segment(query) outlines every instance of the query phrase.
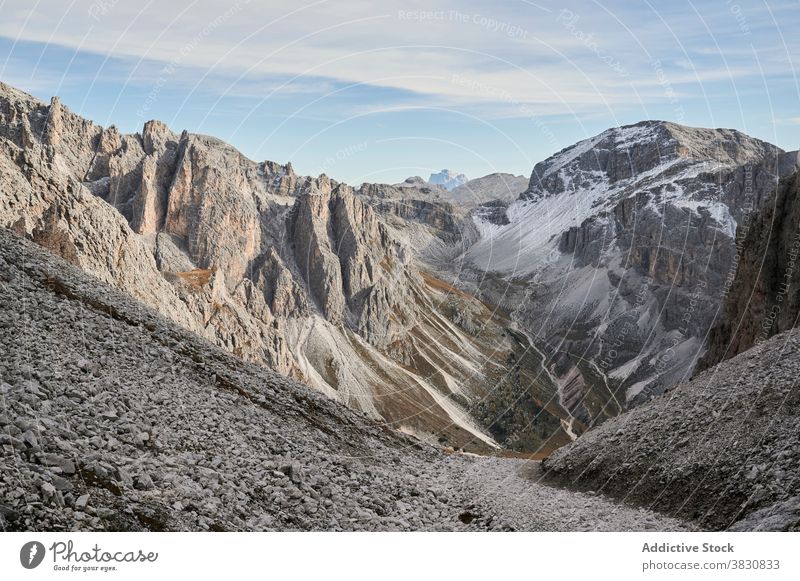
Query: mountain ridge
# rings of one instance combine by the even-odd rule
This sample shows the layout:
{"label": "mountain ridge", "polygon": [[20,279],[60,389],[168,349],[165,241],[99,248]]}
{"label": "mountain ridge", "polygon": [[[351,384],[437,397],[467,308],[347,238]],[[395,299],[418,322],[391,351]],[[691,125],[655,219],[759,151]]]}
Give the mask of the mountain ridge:
{"label": "mountain ridge", "polygon": [[[56,97],[48,104],[6,88],[0,106],[4,174],[11,196],[0,201],[3,222],[246,360],[259,362],[306,382],[330,396],[430,442],[483,451],[502,445],[530,451],[552,449],[589,427],[669,388],[692,368],[707,320],[699,316],[688,331],[681,331],[682,301],[700,302],[704,317],[720,301],[716,293],[732,250],[732,230],[745,202],[758,206],[775,177],[792,166],[791,154],[735,132],[693,129],[653,120],[605,131],[535,165],[527,190],[511,203],[496,200],[467,209],[416,184],[363,184],[358,190],[324,176],[297,176],[290,163],[254,162],[220,139],[183,132],[178,134],[159,121],[147,121],[140,134],[122,135],[112,126],[105,129],[69,112]],[[696,291],[702,279],[694,265],[718,255],[708,293]],[[646,335],[624,330],[656,320],[657,341],[648,346]],[[664,348],[679,352],[675,363],[642,362]],[[557,318],[541,317],[534,305],[562,306]],[[692,260],[688,267],[677,250],[689,240]],[[573,277],[571,296],[564,297],[560,282]],[[717,161],[698,154],[717,149],[724,151]],[[517,238],[522,226],[537,239]],[[741,163],[754,162],[748,178]],[[743,183],[753,183],[748,201]],[[544,223],[525,222],[544,215]]]}
{"label": "mountain ridge", "polygon": [[[0,387],[15,416],[2,415],[4,448],[29,479],[20,487],[0,471],[0,524],[23,530],[40,527],[138,530],[369,529],[480,529],[674,528],[796,529],[795,460],[797,405],[790,354],[798,347],[793,331],[771,338],[687,382],[725,296],[738,248],[735,231],[751,212],[758,213],[725,308],[729,328],[749,287],[758,253],[779,254],[771,238],[763,249],[758,236],[778,219],[782,247],[793,235],[795,177],[773,186],[797,169],[797,155],[729,130],[694,129],[652,121],[605,131],[535,165],[526,190],[514,201],[490,200],[470,209],[418,184],[363,184],[358,190],[325,176],[298,176],[290,163],[254,162],[223,141],[148,121],[137,135],[101,127],[70,112],[56,97],[47,104],[3,85],[0,89],[0,289],[6,296],[0,316],[7,357]],[[542,489],[537,466],[503,457],[502,447],[544,461],[545,477],[568,487],[585,474],[580,488],[642,503],[657,490],[657,509],[681,515],[681,521],[557,488]],[[718,450],[744,425],[743,449]],[[229,464],[220,456],[231,442],[247,457]],[[758,309],[742,316],[750,330],[759,319]],[[768,272],[771,281],[787,269],[779,260]],[[723,326],[711,352],[728,343]],[[656,470],[647,462],[656,452],[665,458]],[[55,371],[29,361],[57,362]],[[783,330],[792,313],[769,332]],[[769,214],[770,203],[787,211]]]}

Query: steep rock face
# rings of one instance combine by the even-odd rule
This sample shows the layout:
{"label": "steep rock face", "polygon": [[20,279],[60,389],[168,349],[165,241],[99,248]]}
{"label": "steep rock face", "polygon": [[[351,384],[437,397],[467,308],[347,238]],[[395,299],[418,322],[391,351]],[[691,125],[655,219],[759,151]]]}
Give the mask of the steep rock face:
{"label": "steep rock face", "polygon": [[364,183],[357,192],[381,217],[384,223],[390,227],[393,236],[413,251],[413,260],[427,270],[434,272],[448,272],[453,269],[453,265],[463,260],[464,251],[474,243],[478,236],[478,232],[469,216],[469,210],[450,201],[448,193],[442,188],[434,189],[404,184],[394,185]]}
{"label": "steep rock face", "polygon": [[450,202],[442,194],[417,187],[409,187],[404,185],[394,186],[380,184],[364,183],[357,192],[383,217],[397,218],[396,223],[400,226],[409,221],[420,223],[430,228],[433,234],[447,243],[455,243],[460,236],[465,212]]}
{"label": "steep rock face", "polygon": [[[150,121],[145,124],[141,136],[127,136],[121,140],[111,138],[109,148],[118,145],[115,150],[102,149],[90,174],[92,191],[107,201],[123,214],[138,234],[151,235],[164,232],[180,239],[190,260],[200,268],[224,265],[225,273],[231,280],[240,280],[260,245],[260,219],[257,206],[257,195],[265,193],[265,186],[260,181],[256,165],[222,142],[209,137],[187,134],[175,135],[162,122]],[[104,168],[108,168],[108,176],[103,175]]]}
{"label": "steep rock face", "polygon": [[721,317],[709,336],[707,352],[698,364],[698,370],[705,369],[748,349],[777,333],[796,327],[800,313],[800,194],[799,177],[796,173],[780,182],[774,194],[751,219],[742,223],[737,231],[737,248],[739,252],[735,276],[726,281],[727,291]]}
{"label": "steep rock face", "polygon": [[794,170],[797,156],[732,130],[695,129],[654,121],[610,130],[560,152],[535,166],[527,191],[505,210],[505,221],[495,211],[480,208],[472,214],[481,239],[465,253],[473,269],[460,272],[462,283],[485,299],[507,307],[521,327],[535,331],[533,339],[547,355],[547,368],[563,386],[562,401],[569,401],[573,415],[584,424],[594,423],[654,396],[687,376],[701,352],[703,339],[712,324],[735,256],[734,234],[737,222],[762,204],[778,179]]}
{"label": "steep rock face", "polygon": [[[288,374],[294,366],[279,324],[267,309],[254,316],[237,302],[252,243],[260,235],[261,225],[253,221],[252,202],[235,200],[232,180],[257,179],[257,170],[240,163],[243,175],[225,176],[234,171],[239,152],[224,151],[218,155],[228,164],[215,162],[207,172],[201,161],[213,156],[214,139],[184,134],[177,136],[160,122],[148,122],[141,135],[123,136],[114,128],[103,129],[77,117],[55,99],[49,106],[4,85],[0,94],[3,154],[1,158],[3,187],[0,209],[3,224],[27,235],[93,274],[155,307],[180,324],[252,360],[264,362]],[[197,231],[187,227],[185,214],[196,221]],[[187,208],[177,205],[175,199],[183,200]],[[201,201],[194,190],[208,196]]]}
{"label": "steep rock face", "polygon": [[282,165],[272,161],[265,161],[262,169],[267,185],[267,190],[275,195],[284,196],[291,196],[297,187],[299,178],[294,171],[291,163]]}
{"label": "steep rock face", "polygon": [[352,323],[371,344],[384,348],[398,337],[403,325],[413,325],[413,311],[409,306],[410,301],[409,286],[414,280],[415,272],[407,268],[408,256],[404,248],[390,237],[388,230],[378,219],[373,209],[355,196],[351,188],[343,184],[331,185],[329,181],[323,179],[319,186],[299,197],[291,213],[289,230],[298,266],[324,315],[333,324],[340,325],[346,321]]}
{"label": "steep rock face", "polygon": [[[40,140],[38,135],[30,133],[28,137],[19,141],[20,145],[7,138],[0,140],[0,192],[0,218],[3,226],[28,236],[104,281],[127,290],[134,297],[165,312],[178,323],[202,334],[202,329],[188,311],[175,290],[158,272],[154,258],[131,230],[123,218],[85,188],[80,181],[63,169],[79,160],[90,160],[90,156],[73,144],[69,158],[62,157],[60,150]],[[17,99],[0,99],[3,115],[0,124],[6,136],[20,136],[29,125],[26,119],[47,119],[48,107],[43,104],[27,105],[31,98],[10,90],[9,94]],[[62,110],[60,114],[62,129],[66,120],[79,129],[86,129],[86,123],[70,122],[71,116]],[[37,128],[40,136],[48,125],[43,121]],[[62,130],[50,132],[51,139]],[[65,135],[65,142],[71,143],[72,139]],[[9,110],[16,113],[7,117]],[[98,136],[100,131],[89,131]]]}
{"label": "steep rock face", "polygon": [[498,200],[486,202],[477,207],[472,213],[478,221],[484,222],[498,226],[504,226],[510,224],[507,213],[509,203]]}
{"label": "steep rock face", "polygon": [[200,268],[207,268],[214,265],[225,270],[226,277],[237,282],[244,278],[250,263],[261,250],[261,220],[258,207],[258,195],[263,188],[252,187],[251,182],[258,180],[253,164],[239,153],[220,141],[202,136],[191,136],[184,140],[183,149],[168,195],[168,203],[164,231],[178,236],[186,241],[189,255]]}
{"label": "steep rock face", "polygon": [[142,141],[144,157],[140,162],[141,180],[131,201],[132,207],[131,224],[139,234],[153,234],[163,229],[167,218],[170,180],[175,171],[178,155],[178,140],[161,122],[149,121],[143,126]]}
{"label": "steep rock face", "polygon": [[264,300],[276,318],[287,318],[291,316],[306,316],[311,313],[305,291],[295,279],[290,269],[274,247],[270,247],[264,256],[262,265],[255,269],[254,285],[263,290]]}

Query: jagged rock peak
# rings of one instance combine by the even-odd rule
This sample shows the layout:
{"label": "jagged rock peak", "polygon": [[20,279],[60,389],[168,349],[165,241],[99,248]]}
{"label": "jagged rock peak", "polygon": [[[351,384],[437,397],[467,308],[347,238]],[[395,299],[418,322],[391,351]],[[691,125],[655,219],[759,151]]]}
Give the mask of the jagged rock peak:
{"label": "jagged rock peak", "polygon": [[177,141],[177,137],[169,128],[166,124],[158,120],[149,120],[143,125],[142,135],[143,147],[146,154],[150,155],[166,146],[167,141]]}

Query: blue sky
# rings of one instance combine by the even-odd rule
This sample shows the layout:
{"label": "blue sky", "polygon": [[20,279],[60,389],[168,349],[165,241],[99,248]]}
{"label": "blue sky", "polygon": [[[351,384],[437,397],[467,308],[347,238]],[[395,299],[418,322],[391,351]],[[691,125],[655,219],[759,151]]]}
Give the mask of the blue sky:
{"label": "blue sky", "polygon": [[595,2],[464,1],[386,2],[317,0],[213,2],[207,0],[133,3],[114,0],[58,2],[5,0],[0,28],[0,80],[45,99],[57,93],[71,109],[104,125],[114,124],[126,132],[138,131],[146,119],[159,118],[175,129],[221,136],[255,160],[291,161],[301,174],[325,173],[354,185],[367,181],[396,181],[448,167],[474,177],[497,171],[529,175],[535,163],[563,148],[612,126],[654,118],[701,126],[736,128],[787,149],[800,149],[800,82],[795,68],[800,57],[800,0],[753,1]]}

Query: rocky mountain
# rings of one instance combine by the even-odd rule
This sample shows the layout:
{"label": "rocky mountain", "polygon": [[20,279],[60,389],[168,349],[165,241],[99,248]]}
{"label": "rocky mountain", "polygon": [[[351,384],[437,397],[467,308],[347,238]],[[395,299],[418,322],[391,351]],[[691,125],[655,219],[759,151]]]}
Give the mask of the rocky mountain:
{"label": "rocky mountain", "polygon": [[55,98],[48,105],[5,85],[0,88],[0,178],[4,195],[0,199],[0,224],[28,237],[241,358],[273,368],[394,427],[437,444],[476,451],[495,450],[501,443],[532,451],[551,448],[569,439],[561,424],[570,417],[554,397],[556,387],[547,379],[536,379],[539,364],[527,356],[527,338],[510,330],[507,315],[437,278],[427,266],[455,255],[452,245],[475,231],[463,211],[430,200],[422,189],[363,186],[358,192],[323,175],[316,178],[297,176],[290,165],[251,161],[226,143],[204,135],[177,134],[158,121],[147,122],[140,134],[122,135],[114,127],[104,128],[73,114]]}
{"label": "rocky mountain", "polygon": [[0,531],[117,531],[460,530],[686,530],[694,525],[599,497],[542,486],[525,460],[447,453],[382,425],[298,382],[257,365],[247,363],[37,245],[0,228],[0,397]]}
{"label": "rocky mountain", "polygon": [[[654,121],[609,130],[538,163],[524,192],[516,200],[491,199],[474,206],[459,201],[459,192],[410,180],[399,185],[364,184],[357,189],[329,178],[298,176],[290,164],[251,161],[223,141],[147,122],[139,134],[125,135],[72,114],[56,97],[48,104],[0,84],[0,319],[2,412],[1,417],[0,525],[5,530],[678,530],[686,528],[797,530],[797,399],[793,384],[794,333],[765,337],[791,327],[796,311],[794,222],[797,155],[731,130],[696,129]],[[724,300],[726,317],[711,335],[708,364],[755,346],[686,383]],[[625,504],[632,501],[675,515],[677,519]],[[508,178],[486,176],[486,192]],[[516,457],[547,458],[544,469]]]}
{"label": "rocky mountain", "polygon": [[363,183],[358,192],[364,201],[373,207],[386,223],[393,228],[395,237],[404,241],[406,245],[415,249],[414,258],[434,263],[439,259],[445,261],[452,260],[462,253],[474,242],[476,233],[467,210],[451,201],[447,191],[440,188],[421,187],[405,183],[393,186],[376,183]]}
{"label": "rocky mountain", "polygon": [[795,173],[781,182],[773,195],[760,210],[739,225],[737,232],[737,260],[735,276],[729,278],[723,312],[718,323],[712,330],[708,342],[708,350],[697,366],[704,369],[754,346],[775,334],[796,327],[800,313],[800,233],[800,194],[798,173]]}
{"label": "rocky mountain", "polygon": [[[470,210],[484,203],[496,201],[510,202],[518,198],[522,192],[526,191],[529,182],[528,178],[507,173],[494,173],[482,177],[466,181],[452,188],[446,188],[442,185],[437,185],[418,176],[409,177],[402,183],[394,184],[393,188],[406,191],[410,188],[415,188],[432,200],[438,200],[450,202],[460,209]],[[382,184],[388,191],[390,187]]]}
{"label": "rocky mountain", "polygon": [[[208,136],[174,132],[158,121],[147,122],[139,134],[125,135],[76,116],[54,98],[49,105],[3,84],[0,88],[0,225],[31,239],[243,360],[263,365],[302,382],[388,426],[438,445],[485,453],[502,447],[544,454],[576,438],[589,427],[661,392],[690,373],[722,297],[736,252],[733,230],[752,209],[762,206],[773,183],[794,169],[797,156],[733,131],[694,129],[655,121],[611,130],[563,151],[537,165],[525,192],[513,203],[496,199],[472,208],[457,202],[458,191],[424,185],[414,179],[398,185],[364,184],[357,190],[329,178],[297,176],[291,165],[251,161],[228,144]],[[511,179],[499,174],[479,179],[485,192]]]}
{"label": "rocky mountain", "polygon": [[521,193],[527,190],[529,180],[523,176],[517,176],[506,173],[495,173],[471,180],[454,188],[450,192],[450,199],[455,203],[464,208],[473,208],[482,204],[495,201],[506,202],[511,202],[519,197]]}
{"label": "rocky mountain", "polygon": [[512,204],[485,204],[472,213],[479,240],[466,251],[462,267],[450,274],[452,283],[510,311],[512,318],[544,355],[546,371],[558,386],[561,402],[581,424],[591,425],[647,400],[687,377],[703,352],[705,337],[715,320],[736,255],[735,227],[752,211],[762,206],[779,179],[795,170],[798,156],[732,130],[690,128],[664,122],[651,121],[610,130],[566,149],[535,166],[527,190]]}
{"label": "rocky mountain", "polygon": [[444,169],[439,172],[431,173],[428,182],[430,185],[442,187],[449,191],[461,185],[465,184],[468,180],[464,174],[456,173],[448,169]]}

